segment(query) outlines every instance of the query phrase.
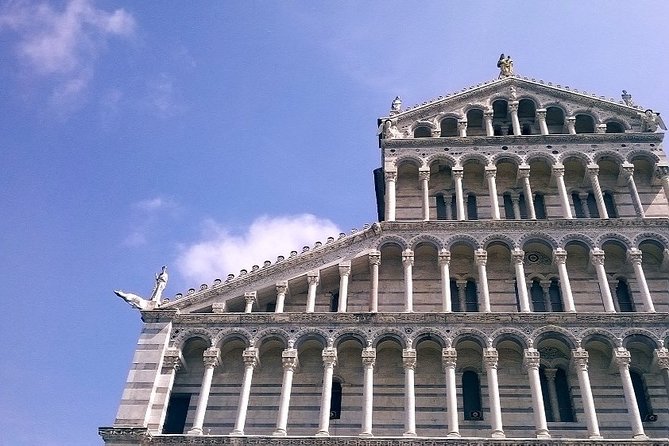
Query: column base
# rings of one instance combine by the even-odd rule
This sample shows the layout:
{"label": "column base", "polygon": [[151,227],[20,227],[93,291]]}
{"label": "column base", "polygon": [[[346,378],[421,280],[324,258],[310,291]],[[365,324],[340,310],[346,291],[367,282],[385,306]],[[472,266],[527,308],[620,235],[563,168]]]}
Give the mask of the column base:
{"label": "column base", "polygon": [[277,437],[283,437],[287,436],[287,434],[286,430],[280,429],[278,429],[272,433],[272,436]]}
{"label": "column base", "polygon": [[551,438],[551,437],[550,433],[546,430],[540,430],[542,431],[537,431],[536,436],[536,438],[541,439],[547,439]]}
{"label": "column base", "polygon": [[491,437],[494,438],[506,438],[505,433],[502,431],[498,430],[491,432]]}
{"label": "column base", "polygon": [[447,434],[447,438],[461,438],[461,436],[459,432],[450,432]]}
{"label": "column base", "polygon": [[319,431],[314,435],[317,437],[329,437],[329,432],[327,431]]}
{"label": "column base", "polygon": [[633,439],[636,440],[647,440],[649,437],[643,433],[639,434],[637,434],[633,435]]}
{"label": "column base", "polygon": [[373,437],[373,434],[370,432],[363,432],[359,434],[359,437],[363,437],[368,438]]}
{"label": "column base", "polygon": [[402,434],[404,435],[402,436],[407,437],[415,437],[418,435],[414,432],[406,432]]}
{"label": "column base", "polygon": [[599,434],[594,434],[596,435],[591,435],[587,438],[595,440],[602,439],[603,439],[603,436]]}
{"label": "column base", "polygon": [[235,429],[228,435],[233,436],[243,436],[244,434],[245,433],[241,430]]}
{"label": "column base", "polygon": [[202,435],[203,433],[203,432],[202,428],[191,428],[187,433],[187,435]]}

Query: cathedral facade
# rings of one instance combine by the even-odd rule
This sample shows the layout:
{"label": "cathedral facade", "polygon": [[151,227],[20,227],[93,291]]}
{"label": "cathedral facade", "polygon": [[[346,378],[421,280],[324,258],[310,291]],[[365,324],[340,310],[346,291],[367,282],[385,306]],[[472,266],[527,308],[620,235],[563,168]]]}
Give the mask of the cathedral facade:
{"label": "cathedral facade", "polygon": [[669,164],[662,150],[663,124],[658,113],[636,106],[625,91],[621,102],[513,74],[511,59],[500,59],[500,78],[406,109],[397,97],[387,115],[378,120],[382,165],[375,173],[379,222],[323,241],[167,300],[160,296],[166,276],[150,300],[123,297],[140,310],[144,324],[115,422],[98,430],[107,445],[368,445],[665,444],[669,436],[669,260]]}

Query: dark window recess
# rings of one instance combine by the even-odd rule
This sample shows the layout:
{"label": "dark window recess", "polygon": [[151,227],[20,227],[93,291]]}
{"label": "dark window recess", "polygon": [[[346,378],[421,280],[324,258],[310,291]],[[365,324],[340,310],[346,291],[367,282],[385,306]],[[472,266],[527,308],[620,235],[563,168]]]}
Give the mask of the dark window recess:
{"label": "dark window recess", "polygon": [[333,292],[332,294],[331,292],[330,307],[330,312],[337,312],[338,310],[339,300],[339,296],[338,292]]}
{"label": "dark window recess", "polygon": [[556,279],[552,279],[549,289],[549,294],[552,312],[562,312],[564,311],[559,283]]}
{"label": "dark window recess", "polygon": [[475,281],[471,280],[467,280],[465,291],[465,311],[470,312],[479,312],[478,304],[477,291],[477,287]]}
{"label": "dark window recess", "polygon": [[477,220],[478,218],[477,205],[477,200],[476,195],[470,193],[467,197],[467,214],[468,220]]}
{"label": "dark window recess", "polygon": [[623,279],[619,279],[616,288],[616,295],[620,312],[635,312],[634,307],[631,296],[630,290],[627,282]]}
{"label": "dark window recess", "polygon": [[578,218],[585,218],[585,214],[583,210],[583,203],[578,193],[572,193],[572,199],[574,207],[575,213],[575,217]]}
{"label": "dark window recess", "polygon": [[544,402],[544,408],[547,422],[552,422],[556,421],[556,414],[553,413],[548,387],[548,383],[545,371],[545,369],[542,365],[539,370],[540,381],[543,400]]}
{"label": "dark window recess", "polygon": [[268,303],[266,306],[266,312],[275,312],[276,308],[276,303],[272,302],[273,303]]}
{"label": "dark window recess", "polygon": [[512,199],[510,194],[504,194],[503,197],[505,216],[506,219],[512,220],[516,217],[514,215],[513,204]]}
{"label": "dark window recess", "polygon": [[655,421],[657,418],[653,414],[645,383],[641,374],[634,370],[630,370],[630,374],[636,399],[642,421]]}
{"label": "dark window recess", "polygon": [[562,368],[558,368],[555,377],[555,382],[560,418],[560,422],[574,422],[575,420],[573,408],[566,373]]}
{"label": "dark window recess", "polygon": [[162,432],[164,434],[183,434],[184,432],[185,424],[191,397],[191,394],[183,394],[175,393],[170,397],[167,409],[166,417]]}
{"label": "dark window recess", "polygon": [[431,129],[427,127],[422,126],[418,127],[414,130],[414,138],[427,138],[431,137],[432,133]]}
{"label": "dark window recess", "polygon": [[546,219],[546,213],[544,196],[541,194],[537,193],[534,197],[534,202],[535,214],[537,219]]}
{"label": "dark window recess", "polygon": [[481,404],[480,380],[476,372],[470,371],[465,371],[462,376],[462,384],[463,392],[462,396],[463,400],[464,420],[483,420],[483,414]]}
{"label": "dark window recess", "polygon": [[539,280],[533,280],[530,288],[530,292],[533,306],[533,310],[536,312],[545,312],[547,311],[544,298],[544,292]]}
{"label": "dark window recess", "polygon": [[613,195],[609,192],[605,192],[603,195],[605,207],[609,218],[618,218],[617,210],[616,207]]}
{"label": "dark window recess", "polygon": [[444,195],[437,195],[436,198],[436,204],[437,220],[446,220],[447,218],[446,204]]}
{"label": "dark window recess", "polygon": [[342,390],[341,383],[337,381],[333,381],[332,385],[331,396],[330,415],[330,419],[340,419],[341,414],[342,394]]}
{"label": "dark window recess", "polygon": [[455,194],[452,194],[450,199],[451,215],[451,219],[453,220],[457,220],[457,203]]}
{"label": "dark window recess", "polygon": [[518,288],[517,280],[515,278],[514,280],[514,290],[516,302],[516,307],[518,312],[520,312],[521,311],[520,306],[520,302]]}
{"label": "dark window recess", "polygon": [[456,281],[454,280],[450,280],[451,298],[452,311],[455,312],[461,312],[462,310],[460,303],[459,294],[459,289]]}
{"label": "dark window recess", "polygon": [[587,200],[587,205],[590,216],[590,218],[600,218],[599,210],[598,209],[596,200],[593,193],[588,193]]}
{"label": "dark window recess", "polygon": [[522,193],[520,194],[519,195],[519,200],[520,218],[523,219],[528,219],[527,205],[524,194]]}

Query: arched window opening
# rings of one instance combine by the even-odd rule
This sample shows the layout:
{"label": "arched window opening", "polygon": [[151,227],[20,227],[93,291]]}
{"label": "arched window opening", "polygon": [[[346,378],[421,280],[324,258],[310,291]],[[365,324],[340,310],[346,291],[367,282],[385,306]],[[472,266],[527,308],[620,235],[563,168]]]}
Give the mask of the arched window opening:
{"label": "arched window opening", "polygon": [[590,192],[587,196],[587,208],[589,213],[589,217],[592,218],[600,218],[599,210],[598,210],[596,198],[595,198],[594,194]]}
{"label": "arched window opening", "polygon": [[441,129],[440,137],[446,137],[459,136],[457,124],[457,120],[454,118],[445,118],[440,123],[440,131]]}
{"label": "arched window opening", "polygon": [[450,198],[450,202],[451,218],[449,219],[456,220],[457,218],[457,204],[456,195],[452,194]]}
{"label": "arched window opening", "polygon": [[548,107],[546,114],[546,121],[549,133],[550,134],[557,134],[564,133],[564,122],[565,118],[564,113],[560,108],[554,107]]}
{"label": "arched window opening", "polygon": [[574,413],[570,391],[566,373],[564,369],[558,368],[555,374],[555,383],[557,398],[560,420],[562,422],[574,422],[575,420]]}
{"label": "arched window opening", "polygon": [[496,136],[512,135],[514,130],[509,131],[510,122],[508,114],[508,104],[506,100],[497,100],[492,104],[493,112],[493,126]]}
{"label": "arched window opening", "polygon": [[532,301],[534,312],[547,312],[544,295],[544,291],[538,279],[534,279],[530,288],[530,293]]}
{"label": "arched window opening", "polygon": [[522,124],[521,134],[524,135],[529,135],[533,134],[531,124],[527,123],[523,123],[525,124]]}
{"label": "arched window opening", "polygon": [[191,398],[191,394],[175,393],[170,396],[167,408],[166,416],[162,431],[163,434],[183,434]]}
{"label": "arched window opening", "polygon": [[633,312],[635,311],[629,287],[628,283],[622,278],[618,280],[616,288],[616,296],[620,312]]}
{"label": "arched window opening", "polygon": [[478,109],[472,109],[467,112],[467,136],[479,136],[486,135],[486,130],[484,126],[483,115],[483,111]]}
{"label": "arched window opening", "polygon": [[537,219],[547,219],[545,205],[544,194],[536,193],[534,197],[534,204],[535,214]]}
{"label": "arched window opening", "polygon": [[549,295],[552,312],[563,312],[564,310],[561,293],[561,290],[557,279],[552,279],[549,288]]}
{"label": "arched window opening", "polygon": [[330,412],[330,419],[340,419],[341,415],[342,399],[342,387],[340,382],[336,380],[333,380],[332,385],[331,395]]}
{"label": "arched window opening", "polygon": [[551,422],[555,421],[556,417],[554,413],[552,408],[550,395],[548,387],[548,382],[546,374],[545,367],[541,366],[539,370],[540,383],[541,387],[542,395],[544,403],[544,408],[546,419],[546,421]]}
{"label": "arched window opening", "polygon": [[606,133],[624,133],[624,131],[623,126],[619,123],[611,121],[606,123]]}
{"label": "arched window opening", "polygon": [[586,218],[586,216],[584,210],[584,204],[580,197],[579,193],[573,191],[572,196],[572,201],[574,206],[575,216],[577,218]]}
{"label": "arched window opening", "polygon": [[575,121],[575,130],[577,134],[586,133],[594,133],[594,121],[593,117],[588,115],[582,114],[577,114]]}
{"label": "arched window opening", "polygon": [[552,369],[541,366],[539,372],[545,412],[547,421],[552,422],[575,422],[573,406],[566,372],[562,368]]}
{"label": "arched window opening", "polygon": [[510,193],[509,195],[508,193],[503,195],[503,199],[505,216],[506,219],[511,220],[515,219],[515,216],[513,207],[513,203]]}
{"label": "arched window opening", "polygon": [[478,220],[477,203],[477,199],[475,194],[471,193],[467,195],[467,219],[470,220]]}
{"label": "arched window opening", "polygon": [[477,288],[476,284],[474,280],[468,279],[465,288],[465,311],[470,312],[479,312],[478,303]]}
{"label": "arched window opening", "polygon": [[446,220],[448,219],[447,214],[447,208],[444,195],[440,195],[442,194],[436,196],[436,204],[437,220]]}
{"label": "arched window opening", "polygon": [[525,198],[524,193],[520,193],[518,197],[518,203],[520,215],[520,219],[528,219],[527,203],[526,202]]}
{"label": "arched window opening", "polygon": [[504,134],[502,130],[502,126],[498,124],[499,125],[494,125],[493,129],[494,133],[494,136],[503,136]]}
{"label": "arched window opening", "polygon": [[432,132],[430,128],[426,126],[420,126],[416,128],[415,127],[413,134],[414,138],[428,138],[432,136]]}
{"label": "arched window opening", "polygon": [[523,99],[519,101],[518,113],[519,121],[521,125],[521,134],[526,135],[530,135],[535,133],[533,130],[535,122],[536,111],[536,107],[533,101],[529,99]]}
{"label": "arched window opening", "polygon": [[453,312],[461,312],[463,311],[460,304],[459,288],[456,280],[452,279],[450,280],[451,300],[451,306]]}
{"label": "arched window opening", "polygon": [[330,302],[330,312],[336,312],[338,311],[339,301],[339,293],[337,292],[333,292],[331,293]]}
{"label": "arched window opening", "polygon": [[462,387],[463,391],[462,395],[463,401],[464,419],[467,420],[476,421],[483,420],[483,415],[481,403],[481,396],[480,381],[477,373],[473,371],[465,371],[462,375]]}
{"label": "arched window opening", "polygon": [[604,192],[603,196],[604,200],[605,207],[609,218],[618,218],[617,208],[616,207],[613,194],[609,192]]}
{"label": "arched window opening", "polygon": [[634,370],[630,370],[630,374],[635,395],[641,418],[644,421],[656,421],[657,417],[653,413],[646,385],[641,374]]}

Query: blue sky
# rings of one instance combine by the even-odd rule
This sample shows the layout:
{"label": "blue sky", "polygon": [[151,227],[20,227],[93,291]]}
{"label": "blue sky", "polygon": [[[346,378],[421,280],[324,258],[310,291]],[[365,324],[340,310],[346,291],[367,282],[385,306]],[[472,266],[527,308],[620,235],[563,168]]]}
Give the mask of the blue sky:
{"label": "blue sky", "polygon": [[401,95],[406,106],[497,77],[496,61],[502,51],[514,57],[516,73],[619,99],[622,88],[628,90],[639,105],[669,114],[668,35],[669,3],[645,1],[533,2],[263,1],[160,2],[69,0],[48,2],[0,1],[0,257],[3,297],[0,331],[5,347],[0,359],[0,445],[98,445],[97,426],[112,424],[141,324],[138,314],[111,292],[119,288],[148,296],[161,264],[169,267],[168,297],[268,259],[376,220],[372,170],[381,164],[376,137],[376,118],[386,114],[394,95]]}

